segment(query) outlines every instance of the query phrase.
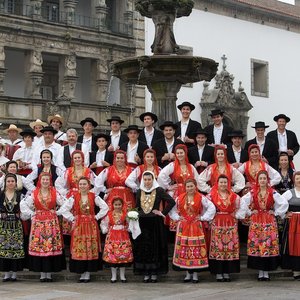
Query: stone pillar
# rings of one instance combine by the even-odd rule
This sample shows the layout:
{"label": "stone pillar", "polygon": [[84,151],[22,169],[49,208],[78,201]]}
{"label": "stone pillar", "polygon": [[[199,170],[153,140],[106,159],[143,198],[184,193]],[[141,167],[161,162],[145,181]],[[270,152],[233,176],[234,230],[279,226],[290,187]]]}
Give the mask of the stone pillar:
{"label": "stone pillar", "polygon": [[30,0],[31,5],[32,9],[32,17],[36,19],[41,19],[42,17],[42,4],[43,0]]}
{"label": "stone pillar", "polygon": [[0,0],[0,13],[3,13],[5,10],[5,2],[4,4],[5,0]]}
{"label": "stone pillar", "polygon": [[63,0],[63,3],[65,15],[65,20],[67,23],[68,24],[74,24],[75,22],[75,13],[76,7],[78,3],[79,0]]}
{"label": "stone pillar", "polygon": [[3,85],[5,77],[5,74],[7,69],[5,67],[5,55],[4,46],[0,46],[0,96],[4,95],[4,89]]}
{"label": "stone pillar", "polygon": [[96,14],[96,18],[98,18],[98,27],[100,30],[104,30],[107,29],[107,21],[108,9],[105,0],[97,0],[96,3],[95,8]]}
{"label": "stone pillar", "polygon": [[127,0],[126,10],[124,14],[124,24],[126,24],[127,28],[127,32],[125,33],[132,33],[133,29],[133,4],[132,0]]}
{"label": "stone pillar", "polygon": [[65,66],[64,72],[63,87],[62,85],[61,93],[59,97],[66,97],[71,100],[75,98],[75,91],[76,83],[78,78],[76,75],[76,69],[77,65],[76,60],[76,56],[77,55],[73,54],[72,55],[66,56],[64,62],[64,68]]}
{"label": "stone pillar", "polygon": [[25,93],[25,97],[27,97],[37,99],[41,99],[42,97],[40,90],[43,78],[43,74],[42,68],[43,60],[41,52],[37,50],[33,50],[26,53],[25,58],[25,70],[27,85],[26,83]]}
{"label": "stone pillar", "polygon": [[109,70],[108,49],[106,52],[106,49],[102,49],[100,56],[102,58],[96,61],[96,74],[95,79],[96,77],[95,86],[95,98],[99,101],[97,101],[99,104],[106,105],[107,100],[107,96],[109,84],[108,78],[109,74]]}

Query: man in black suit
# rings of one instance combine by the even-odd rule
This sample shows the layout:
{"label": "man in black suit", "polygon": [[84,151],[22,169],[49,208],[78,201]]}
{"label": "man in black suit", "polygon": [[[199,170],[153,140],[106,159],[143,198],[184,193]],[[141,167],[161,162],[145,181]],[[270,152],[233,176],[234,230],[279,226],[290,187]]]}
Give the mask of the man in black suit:
{"label": "man in black suit", "polygon": [[170,162],[175,160],[175,147],[179,144],[183,144],[183,142],[179,139],[175,139],[174,134],[175,136],[175,130],[176,130],[178,126],[172,122],[170,121],[165,121],[160,127],[160,128],[163,132],[164,136],[165,137],[159,140],[158,140],[154,143],[152,148],[156,151],[156,155],[158,163],[158,165],[162,168],[168,165],[169,163]]}
{"label": "man in black suit", "polygon": [[88,117],[86,118],[80,122],[81,126],[83,127],[84,133],[83,135],[78,136],[78,142],[84,144],[88,150],[89,152],[97,150],[96,140],[95,139],[95,134],[94,136],[93,131],[98,125],[98,123],[92,118]]}
{"label": "man in black suit", "polygon": [[191,112],[195,109],[195,106],[189,102],[184,102],[176,107],[181,111],[181,113],[182,117],[180,121],[175,124],[178,126],[175,133],[175,137],[180,139],[185,143],[187,147],[191,147],[195,145],[194,134],[197,131],[201,130],[202,128],[201,124],[198,122],[191,119],[190,120],[190,116]]}
{"label": "man in black suit", "polygon": [[274,168],[276,168],[278,163],[278,148],[273,140],[265,136],[265,129],[269,127],[268,125],[265,125],[265,123],[261,121],[255,122],[255,126],[250,126],[255,129],[256,133],[256,137],[253,139],[247,141],[245,145],[245,149],[248,151],[249,146],[253,144],[255,144],[259,145],[260,149],[260,154],[262,155],[262,159]]}
{"label": "man in black suit", "polygon": [[290,120],[291,119],[284,114],[279,114],[272,119],[276,122],[277,122],[277,129],[273,131],[270,131],[267,135],[268,138],[272,139],[275,143],[280,152],[287,152],[290,160],[293,160],[294,155],[296,155],[299,150],[299,144],[296,135],[293,131],[287,130],[286,129],[286,125]]}
{"label": "man in black suit", "polygon": [[106,121],[110,123],[111,130],[110,135],[111,140],[108,149],[108,151],[114,152],[115,150],[119,149],[120,145],[124,143],[128,142],[128,138],[127,134],[121,131],[121,125],[125,122],[118,116],[113,116],[109,119]]}
{"label": "man in black suit", "polygon": [[96,136],[96,142],[98,149],[97,151],[93,151],[89,153],[89,158],[90,166],[89,166],[92,170],[97,175],[105,168],[110,166],[113,162],[113,153],[109,151],[107,151],[107,146],[110,140],[110,136],[109,136],[105,134],[101,133]]}
{"label": "man in black suit", "polygon": [[127,154],[127,161],[130,166],[135,167],[138,165],[143,164],[143,154],[145,150],[149,148],[146,143],[144,143],[138,140],[138,135],[139,137],[140,130],[137,125],[130,125],[123,131],[127,133],[129,141],[124,143],[120,145],[120,149],[126,152]]}
{"label": "man in black suit", "polygon": [[140,132],[139,136],[139,140],[145,143],[151,148],[155,141],[164,137],[163,133],[155,128],[154,129],[154,125],[158,120],[157,116],[153,113],[149,112],[144,112],[146,113],[141,114],[139,118],[144,124],[144,129]]}
{"label": "man in black suit", "polygon": [[212,110],[210,115],[212,119],[213,123],[213,124],[209,125],[204,129],[208,134],[208,138],[207,143],[212,145],[213,146],[220,144],[228,144],[232,142],[228,136],[228,135],[233,129],[229,126],[225,124],[223,124],[223,117],[224,111],[223,111],[219,109],[214,109],[216,110]]}
{"label": "man in black suit", "polygon": [[246,150],[242,148],[242,141],[244,136],[245,136],[241,130],[233,130],[228,136],[231,138],[232,144],[228,144],[227,147],[227,159],[230,164],[231,164],[236,168],[237,168],[242,165],[242,164],[248,160],[248,154]]}
{"label": "man in black suit", "polygon": [[207,138],[207,132],[203,130],[200,130],[195,132],[194,137],[196,141],[196,145],[189,148],[188,150],[188,154],[189,162],[195,166],[199,174],[203,171],[206,167],[214,162],[214,147],[212,147],[206,144]]}

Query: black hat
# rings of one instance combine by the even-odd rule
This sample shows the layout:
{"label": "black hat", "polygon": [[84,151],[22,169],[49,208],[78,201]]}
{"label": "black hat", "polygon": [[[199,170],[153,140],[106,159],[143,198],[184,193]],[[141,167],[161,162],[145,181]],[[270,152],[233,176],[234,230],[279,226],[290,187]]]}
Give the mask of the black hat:
{"label": "black hat", "polygon": [[213,109],[215,110],[211,110],[211,112],[210,116],[212,116],[221,115],[221,117],[224,113],[225,112],[220,109]]}
{"label": "black hat", "polygon": [[93,118],[89,117],[86,118],[80,122],[81,126],[83,127],[86,122],[90,122],[93,126],[93,127],[97,127],[98,125],[98,124]]}
{"label": "black hat", "polygon": [[277,119],[286,119],[284,120],[288,123],[290,120],[290,118],[284,114],[280,114],[276,116],[272,119],[276,122],[279,120]]}
{"label": "black hat", "polygon": [[207,138],[208,136],[208,132],[203,129],[199,130],[198,130],[192,135],[195,137],[200,134],[205,135]]}
{"label": "black hat", "polygon": [[257,121],[259,122],[255,122],[255,126],[250,126],[253,128],[268,128],[269,126],[270,125],[265,125],[265,122],[261,121]]}
{"label": "black hat", "polygon": [[128,133],[129,131],[134,130],[138,132],[139,134],[141,130],[139,129],[137,125],[129,125],[125,130],[124,128],[124,132]]}
{"label": "black hat", "polygon": [[192,112],[195,108],[195,106],[191,103],[186,101],[184,102],[177,106],[177,108],[180,110],[185,106],[191,107],[190,108]]}
{"label": "black hat", "polygon": [[178,127],[179,126],[175,124],[171,121],[166,121],[161,125],[158,127],[162,130],[164,130],[165,127],[172,127],[175,131]]}
{"label": "black hat", "polygon": [[243,130],[233,130],[232,132],[228,134],[228,137],[241,137],[241,138],[245,137],[245,136],[242,131]]}
{"label": "black hat", "polygon": [[113,121],[117,121],[121,124],[124,123],[124,119],[123,121],[119,116],[113,116],[109,119],[107,119],[107,122],[111,123]]}
{"label": "black hat", "polygon": [[96,135],[95,139],[96,141],[100,138],[104,138],[108,143],[110,140],[110,136],[106,134],[102,133],[100,133]]}
{"label": "black hat", "polygon": [[144,121],[144,117],[146,116],[150,116],[154,122],[155,124],[158,120],[158,118],[154,113],[150,112],[146,112],[142,114],[139,116],[139,117],[142,122]]}
{"label": "black hat", "polygon": [[52,132],[54,135],[59,132],[56,130],[51,126],[45,126],[40,132],[44,133],[45,132]]}
{"label": "black hat", "polygon": [[35,137],[37,134],[30,128],[25,128],[20,134],[22,137],[27,136]]}

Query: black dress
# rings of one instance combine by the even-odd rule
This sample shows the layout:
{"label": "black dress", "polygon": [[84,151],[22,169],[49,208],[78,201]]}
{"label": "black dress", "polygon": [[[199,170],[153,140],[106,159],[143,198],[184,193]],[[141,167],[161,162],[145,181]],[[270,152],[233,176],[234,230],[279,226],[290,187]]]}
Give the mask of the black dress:
{"label": "black dress", "polygon": [[166,274],[168,271],[168,246],[167,229],[164,223],[164,218],[153,213],[152,210],[161,210],[162,214],[166,216],[175,204],[175,202],[172,197],[167,194],[162,188],[158,187],[150,193],[145,193],[150,199],[151,203],[143,198],[144,192],[140,190],[137,191],[136,199],[137,199],[136,205],[139,212],[139,222],[141,230],[141,234],[134,241],[134,274],[154,274]]}
{"label": "black dress", "polygon": [[21,192],[16,192],[12,202],[8,202],[5,196],[5,192],[1,192],[0,197],[0,271],[6,272],[11,271],[15,272],[18,271],[23,270],[24,264],[25,255],[24,248],[24,235],[23,230],[22,223],[20,219],[20,202]]}

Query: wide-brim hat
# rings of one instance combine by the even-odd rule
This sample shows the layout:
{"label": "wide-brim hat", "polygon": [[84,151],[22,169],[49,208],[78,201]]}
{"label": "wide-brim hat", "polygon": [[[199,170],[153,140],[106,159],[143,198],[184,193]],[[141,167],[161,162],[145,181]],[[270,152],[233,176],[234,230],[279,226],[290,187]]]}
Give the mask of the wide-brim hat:
{"label": "wide-brim hat", "polygon": [[178,127],[179,126],[175,124],[171,121],[166,121],[158,127],[162,130],[164,130],[165,127],[172,127],[175,131]]}
{"label": "wide-brim hat", "polygon": [[220,109],[213,109],[215,110],[211,110],[211,112],[210,116],[213,117],[211,116],[221,115],[221,117],[224,113],[224,111]]}
{"label": "wide-brim hat", "polygon": [[146,116],[150,116],[154,122],[155,124],[158,120],[158,118],[154,113],[150,112],[146,112],[142,114],[139,116],[139,117],[142,122],[144,121],[144,117]]}
{"label": "wide-brim hat", "polygon": [[22,129],[17,127],[16,125],[12,124],[11,124],[8,126],[10,127],[4,130],[3,131],[3,132],[8,133],[10,131],[17,131],[18,133],[22,132]]}
{"label": "wide-brim hat", "polygon": [[290,120],[290,118],[284,114],[280,114],[276,116],[272,119],[276,122],[280,119],[286,119],[284,120],[288,123]]}
{"label": "wide-brim hat", "polygon": [[104,138],[107,142],[109,142],[111,138],[110,137],[109,135],[102,133],[100,133],[96,135],[95,139],[96,141],[100,138]]}
{"label": "wide-brim hat", "polygon": [[245,134],[243,134],[242,130],[234,130],[228,134],[228,137],[241,137],[241,138],[245,137]]}
{"label": "wide-brim hat", "polygon": [[35,137],[37,135],[31,128],[26,128],[19,134],[23,137],[26,136],[30,135],[28,136]]}
{"label": "wide-brim hat", "polygon": [[129,125],[125,130],[124,128],[124,132],[128,133],[129,131],[134,130],[138,132],[139,134],[141,130],[139,129],[137,125]]}
{"label": "wide-brim hat", "polygon": [[203,130],[197,130],[197,131],[193,133],[193,137],[196,138],[196,136],[201,134],[206,136],[207,138],[209,134],[208,133],[208,132],[202,129]]}
{"label": "wide-brim hat", "polygon": [[54,135],[59,132],[56,130],[51,126],[47,126],[43,128],[40,132],[44,133],[45,132],[52,132]]}
{"label": "wide-brim hat", "polygon": [[93,127],[97,127],[98,125],[98,124],[93,118],[89,117],[85,118],[84,120],[80,121],[81,126],[83,127],[86,122],[90,122],[91,123]]}
{"label": "wide-brim hat", "polygon": [[50,125],[51,123],[51,122],[55,119],[59,120],[62,125],[64,121],[63,117],[58,114],[54,115],[48,116],[47,120]]}
{"label": "wide-brim hat", "polygon": [[34,128],[34,127],[39,125],[44,127],[49,125],[47,123],[42,121],[39,119],[37,119],[37,120],[30,123],[29,125],[33,130]]}
{"label": "wide-brim hat", "polygon": [[177,106],[177,108],[180,110],[185,106],[191,107],[190,108],[192,112],[195,108],[195,106],[191,103],[186,101],[184,102]]}
{"label": "wide-brim hat", "polygon": [[124,119],[123,121],[119,116],[113,116],[109,119],[107,119],[107,122],[111,123],[113,121],[117,121],[121,124],[124,123]]}
{"label": "wide-brim hat", "polygon": [[257,121],[259,122],[255,122],[255,126],[250,126],[253,128],[268,128],[269,126],[270,125],[265,125],[265,122],[261,121]]}

